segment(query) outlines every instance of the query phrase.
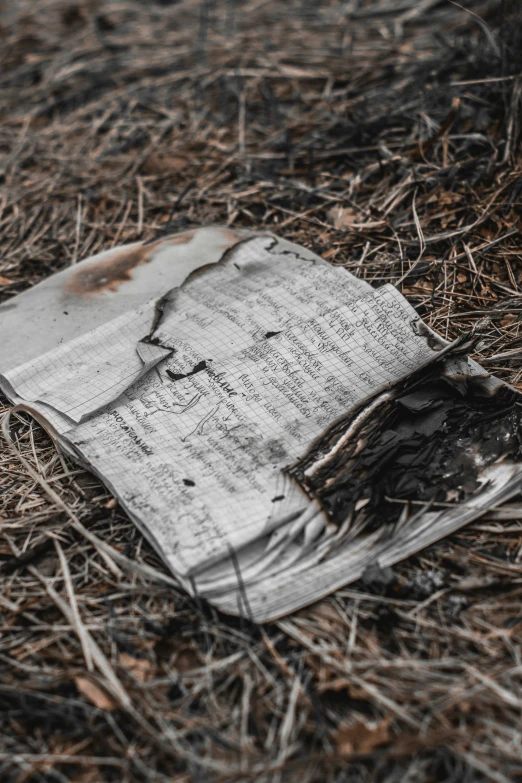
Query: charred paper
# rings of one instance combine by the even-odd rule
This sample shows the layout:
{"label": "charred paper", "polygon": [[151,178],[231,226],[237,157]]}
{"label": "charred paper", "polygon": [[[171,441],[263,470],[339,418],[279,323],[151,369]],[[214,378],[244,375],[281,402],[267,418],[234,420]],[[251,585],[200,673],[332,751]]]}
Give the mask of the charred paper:
{"label": "charred paper", "polygon": [[360,577],[369,567],[385,568],[450,533],[520,492],[520,395],[467,358],[468,344],[448,344],[426,326],[401,294],[391,284],[375,289],[347,272],[278,237],[220,228],[204,228],[156,241],[113,249],[65,270],[0,307],[0,322],[8,338],[0,348],[0,384],[15,405],[42,421],[62,449],[101,478],[187,590],[203,597],[225,611],[263,621],[289,613]]}

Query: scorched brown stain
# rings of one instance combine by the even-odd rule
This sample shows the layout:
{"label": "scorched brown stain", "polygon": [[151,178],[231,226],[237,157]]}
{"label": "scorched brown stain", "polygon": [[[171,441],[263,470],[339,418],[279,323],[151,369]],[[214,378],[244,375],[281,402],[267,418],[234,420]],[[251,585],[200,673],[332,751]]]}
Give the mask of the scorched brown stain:
{"label": "scorched brown stain", "polygon": [[[64,292],[70,294],[82,297],[101,293],[105,291],[116,292],[120,285],[131,280],[133,271],[136,267],[151,261],[157,249],[163,245],[175,245],[186,244],[194,238],[195,231],[188,231],[172,237],[162,239],[152,243],[122,250],[108,258],[84,268],[78,269],[64,285]],[[225,228],[222,233],[226,243],[222,246],[225,248],[235,244],[240,238],[231,231]]]}

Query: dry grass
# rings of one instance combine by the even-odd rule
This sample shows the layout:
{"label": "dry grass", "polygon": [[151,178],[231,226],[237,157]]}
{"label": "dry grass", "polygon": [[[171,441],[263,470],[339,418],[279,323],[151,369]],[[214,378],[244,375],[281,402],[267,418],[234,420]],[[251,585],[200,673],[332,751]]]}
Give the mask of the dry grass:
{"label": "dry grass", "polygon": [[[60,0],[2,2],[2,76],[0,146],[5,158],[1,214],[0,295],[6,299],[54,271],[104,247],[194,225],[213,223],[267,228],[311,248],[373,282],[394,281],[436,330],[453,337],[473,328],[482,336],[479,356],[488,368],[522,387],[520,262],[522,41],[520,4],[473,2],[470,14],[448,1],[293,2]],[[183,595],[151,550],[99,483],[59,455],[38,425],[22,419],[14,425],[15,449],[4,441],[0,453],[0,709],[0,780],[13,782],[222,781],[365,783],[372,781],[514,781],[522,776],[520,717],[522,702],[522,521],[485,519],[396,568],[394,580],[354,585],[286,620],[260,628],[224,617]]]}

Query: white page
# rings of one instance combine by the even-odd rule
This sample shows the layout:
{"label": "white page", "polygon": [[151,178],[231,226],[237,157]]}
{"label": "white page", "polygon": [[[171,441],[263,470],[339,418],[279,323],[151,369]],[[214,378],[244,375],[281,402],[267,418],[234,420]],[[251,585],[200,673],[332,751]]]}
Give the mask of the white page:
{"label": "white page", "polygon": [[[283,470],[303,456],[324,431],[355,408],[437,358],[445,342],[435,339],[403,297],[390,285],[376,291],[341,268],[333,268],[309,252],[267,235],[239,244],[214,265],[194,274],[184,285],[165,296],[159,309],[153,300],[3,375],[3,387],[17,403],[31,403],[41,420],[48,421],[69,451],[100,476],[181,581],[228,611],[237,611],[238,567],[256,619],[277,616],[317,598],[358,575],[381,553],[400,560],[400,538],[384,543],[378,535],[362,540],[332,528],[322,511]],[[415,548],[414,534],[407,545]]]}
{"label": "white page", "polygon": [[[67,439],[110,485],[134,518],[141,518],[171,568],[184,577],[242,548],[306,508],[310,502],[300,490],[281,489],[288,481],[280,471],[296,460],[323,430],[353,407],[432,360],[437,353],[411,326],[419,317],[391,285],[375,291],[342,270],[277,251],[277,241],[266,236],[241,244],[231,258],[193,279],[175,293],[154,336],[173,353],[156,372],[146,373],[106,408],[66,433]],[[7,379],[20,398],[42,400],[68,416],[99,409],[98,390],[113,386],[128,361],[129,335],[137,340],[150,320],[150,305],[127,317],[122,331],[119,323],[107,325],[80,340],[88,360],[88,374],[96,380],[89,385],[83,372],[79,386],[71,367],[80,357],[76,340],[32,364],[7,374]],[[107,341],[104,335],[119,333],[121,338]],[[172,381],[182,373],[195,373]],[[117,355],[121,342],[122,362]]]}
{"label": "white page", "polygon": [[91,413],[101,408],[120,396],[123,391],[171,353],[170,349],[158,345],[139,342],[152,327],[156,306],[152,303],[120,316],[84,335],[18,367],[4,374],[5,381],[23,400],[43,403],[55,409],[75,422],[79,422]]}
{"label": "white page", "polygon": [[0,373],[4,373],[44,354],[154,300],[182,284],[191,273],[198,269],[218,262],[226,250],[249,236],[251,232],[216,226],[211,226],[167,236],[151,242],[138,242],[108,249],[78,263],[70,265],[17,296],[0,304],[0,321],[2,332],[0,343]]}

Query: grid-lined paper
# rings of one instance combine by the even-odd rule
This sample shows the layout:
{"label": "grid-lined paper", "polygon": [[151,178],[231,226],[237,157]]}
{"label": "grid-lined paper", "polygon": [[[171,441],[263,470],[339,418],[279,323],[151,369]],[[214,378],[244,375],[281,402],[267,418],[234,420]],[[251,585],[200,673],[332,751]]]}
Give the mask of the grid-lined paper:
{"label": "grid-lined paper", "polygon": [[[172,355],[156,367],[159,371],[140,375],[139,356],[129,361],[130,347],[149,330],[153,304],[92,334],[91,340],[77,341],[42,359],[44,374],[21,368],[12,375],[11,383],[22,397],[27,392],[71,417],[99,400],[104,387],[113,391],[115,382],[125,385],[125,371],[131,379],[121,396],[67,434],[69,439],[111,486],[133,516],[152,529],[154,539],[179,573],[191,573],[227,555],[230,546],[239,549],[306,508],[309,501],[301,494],[283,489],[282,469],[296,460],[329,425],[356,405],[431,360],[436,353],[412,327],[418,316],[391,285],[376,291],[344,271],[278,251],[273,239],[265,237],[243,244],[228,262],[199,275],[172,295],[152,339]],[[83,348],[88,361],[80,363]]]}
{"label": "grid-lined paper", "polygon": [[123,315],[72,341],[6,373],[4,377],[19,396],[28,401],[41,402],[54,408],[74,421],[79,422],[86,416],[103,407],[116,398],[135,381],[172,352],[168,348],[139,342],[151,330],[156,305],[152,302],[144,307]]}
{"label": "grid-lined paper", "polygon": [[[306,562],[306,547],[324,532],[323,549],[331,545],[322,515],[282,471],[297,460],[328,427],[355,407],[433,360],[438,353],[419,331],[417,314],[391,285],[376,290],[344,271],[282,249],[275,238],[261,237],[242,244],[226,261],[194,277],[167,297],[160,322],[147,343],[141,341],[151,330],[155,308],[153,302],[9,374],[8,380],[19,398],[43,402],[78,423],[67,428],[59,418],[63,439],[102,477],[175,572],[185,578],[195,574],[204,595],[222,595],[226,606],[226,584],[234,584],[235,573],[208,569],[228,556],[231,547],[240,552],[246,583],[254,585],[264,572],[277,574]],[[355,542],[351,557],[363,545]],[[365,542],[366,558],[372,546]]]}

